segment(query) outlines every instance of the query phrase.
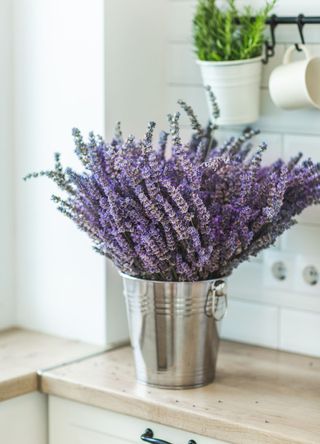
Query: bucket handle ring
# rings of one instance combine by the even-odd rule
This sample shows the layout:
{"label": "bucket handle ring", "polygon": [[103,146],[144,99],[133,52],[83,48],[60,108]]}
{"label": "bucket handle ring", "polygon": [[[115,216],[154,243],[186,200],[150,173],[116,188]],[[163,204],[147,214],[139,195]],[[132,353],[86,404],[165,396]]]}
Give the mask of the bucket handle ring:
{"label": "bucket handle ring", "polygon": [[[220,279],[214,282],[210,287],[207,293],[204,311],[207,317],[212,317],[218,322],[222,320],[225,315],[227,311],[228,306],[228,302],[227,295],[225,291],[226,282]],[[215,314],[217,313],[222,301],[221,300],[223,297],[223,308],[222,312],[219,317]],[[212,308],[208,313],[208,301],[210,296],[212,296]]]}

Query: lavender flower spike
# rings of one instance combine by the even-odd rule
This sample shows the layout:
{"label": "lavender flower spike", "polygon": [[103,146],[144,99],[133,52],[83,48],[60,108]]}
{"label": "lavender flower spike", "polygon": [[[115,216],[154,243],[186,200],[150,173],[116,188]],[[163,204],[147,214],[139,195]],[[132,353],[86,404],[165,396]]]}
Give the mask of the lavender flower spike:
{"label": "lavender flower spike", "polygon": [[[212,135],[216,126],[211,123],[205,128],[201,126],[192,108],[183,101],[178,102],[188,116],[194,133],[188,143],[183,143],[180,136],[179,113],[168,116],[171,138],[171,156],[167,156],[168,133],[162,131],[158,144],[153,145],[154,122],[150,122],[145,136],[141,139],[130,136],[124,141],[119,122],[113,140],[109,143],[91,133],[86,143],[78,129],[73,130],[76,154],[83,164],[85,171],[78,173],[70,168],[63,168],[59,154],[55,154],[55,162],[52,170],[29,174],[26,179],[45,175],[55,182],[64,195],[51,197],[59,211],[71,220],[91,238],[94,250],[112,260],[123,273],[151,280],[164,280],[195,281],[226,276],[241,263],[273,243],[281,234],[295,223],[295,216],[308,206],[320,203],[320,166],[309,160],[301,161],[302,153],[287,162],[280,159],[268,166],[261,165],[263,155],[267,147],[264,143],[249,157],[252,146],[248,142],[258,131],[248,128],[239,136],[219,145]],[[214,93],[209,89],[208,93],[213,107],[213,115],[216,120],[220,114]]]}

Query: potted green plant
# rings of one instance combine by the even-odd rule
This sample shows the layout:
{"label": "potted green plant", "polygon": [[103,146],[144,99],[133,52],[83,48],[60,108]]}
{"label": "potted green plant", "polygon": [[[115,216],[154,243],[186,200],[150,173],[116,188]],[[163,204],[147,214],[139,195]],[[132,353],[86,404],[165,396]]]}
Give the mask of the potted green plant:
{"label": "potted green plant", "polygon": [[249,6],[244,7],[240,12],[235,5],[235,0],[227,0],[225,8],[218,7],[216,0],[199,0],[196,9],[193,21],[193,34],[195,50],[200,68],[204,85],[209,85],[215,92],[220,108],[220,125],[245,124],[256,121],[259,115],[259,104],[262,58],[265,24],[266,19],[275,4],[275,0],[266,3],[263,9],[255,11]]}
{"label": "potted green plant", "polygon": [[[142,140],[130,135],[125,141],[118,127],[115,137],[108,143],[91,132],[88,143],[84,141],[79,130],[74,129],[75,151],[83,165],[82,172],[62,167],[58,153],[53,170],[30,174],[26,177],[46,176],[55,181],[62,193],[52,198],[58,209],[90,237],[95,250],[113,261],[122,275],[138,381],[160,387],[181,388],[201,386],[210,382],[214,379],[219,340],[217,324],[224,314],[226,303],[226,279],[239,264],[270,245],[294,223],[294,217],[309,205],[320,202],[320,166],[309,160],[301,162],[301,154],[287,162],[280,159],[269,166],[261,166],[262,155],[267,145],[263,144],[251,154],[252,146],[246,142],[257,132],[246,129],[239,138],[231,138],[220,146],[214,138],[215,125],[211,123],[205,129],[198,121],[191,107],[182,101],[178,102],[189,116],[194,133],[188,143],[183,143],[179,134],[179,113],[169,116],[171,139],[168,133],[162,131],[158,144],[153,143],[154,122],[150,122],[148,130]],[[218,117],[218,107],[210,90],[209,97],[213,104],[214,116]]]}

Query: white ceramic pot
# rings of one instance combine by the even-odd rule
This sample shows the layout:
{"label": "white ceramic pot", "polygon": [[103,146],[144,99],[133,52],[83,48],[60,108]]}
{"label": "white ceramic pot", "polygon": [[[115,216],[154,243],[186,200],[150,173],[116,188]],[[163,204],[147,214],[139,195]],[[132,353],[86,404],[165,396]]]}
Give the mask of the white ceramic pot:
{"label": "white ceramic pot", "polygon": [[[219,125],[226,125],[245,124],[254,122],[259,118],[260,98],[260,92],[262,57],[252,58],[252,59],[229,61],[214,62],[208,61],[197,61],[200,67],[204,86],[210,85],[216,97],[220,110]],[[208,99],[208,104],[211,114],[211,105]]]}

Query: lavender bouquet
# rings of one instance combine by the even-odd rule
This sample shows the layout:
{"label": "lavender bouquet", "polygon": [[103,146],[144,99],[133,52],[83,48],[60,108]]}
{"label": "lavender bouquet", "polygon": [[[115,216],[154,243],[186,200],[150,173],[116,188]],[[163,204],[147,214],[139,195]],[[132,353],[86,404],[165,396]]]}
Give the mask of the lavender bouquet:
{"label": "lavender bouquet", "polygon": [[[76,152],[85,170],[79,173],[70,168],[62,168],[59,154],[55,154],[55,166],[53,170],[30,174],[25,178],[46,176],[53,180],[67,197],[52,196],[58,210],[75,222],[78,227],[87,233],[92,240],[96,251],[111,259],[119,270],[127,274],[149,280],[176,281],[195,281],[227,276],[242,262],[274,243],[277,237],[295,223],[294,217],[307,207],[320,201],[320,167],[309,159],[301,162],[301,152],[287,163],[280,159],[268,166],[261,166],[262,153],[268,148],[263,142],[251,155],[252,146],[248,141],[257,131],[246,129],[238,139],[232,138],[219,147],[214,137],[216,124],[210,123],[205,129],[200,125],[192,109],[184,101],[178,101],[182,108],[190,118],[193,134],[189,143],[183,144],[179,134],[179,113],[168,116],[171,134],[162,132],[158,143],[154,146],[153,141],[154,122],[150,122],[143,140],[130,136],[124,140],[118,123],[114,139],[108,144],[100,137],[90,133],[88,142],[84,141],[78,128],[73,130]],[[215,120],[220,115],[213,93],[209,90]],[[167,155],[170,135],[171,155]]]}

